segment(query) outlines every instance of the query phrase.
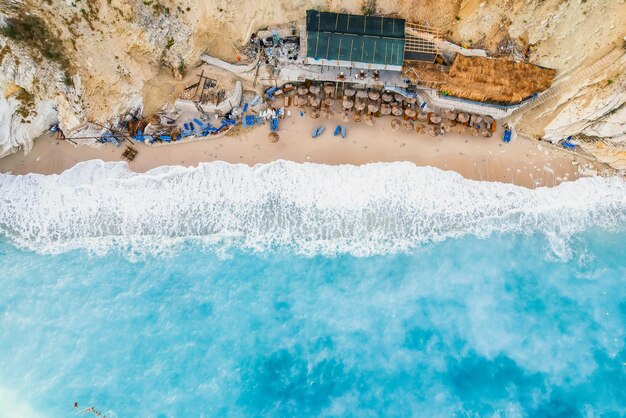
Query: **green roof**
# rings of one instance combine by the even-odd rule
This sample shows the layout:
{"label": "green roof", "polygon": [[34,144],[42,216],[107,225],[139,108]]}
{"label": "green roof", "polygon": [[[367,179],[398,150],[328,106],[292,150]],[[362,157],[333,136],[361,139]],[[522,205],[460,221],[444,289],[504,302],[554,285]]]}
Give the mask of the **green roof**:
{"label": "green roof", "polygon": [[395,18],[371,16],[356,15],[337,13],[322,12],[315,10],[307,10],[307,31],[313,31],[375,36],[383,37],[398,38],[404,39],[405,35],[405,20]]}
{"label": "green roof", "polygon": [[354,62],[392,66],[402,66],[404,57],[405,20],[401,19],[333,13],[321,12],[314,10],[307,10],[307,57],[318,60]]}
{"label": "green roof", "polygon": [[404,57],[404,40],[391,38],[381,38],[344,34],[321,32],[313,32],[309,31],[307,35],[307,57],[319,60],[338,61],[357,62],[393,66],[402,66]]}

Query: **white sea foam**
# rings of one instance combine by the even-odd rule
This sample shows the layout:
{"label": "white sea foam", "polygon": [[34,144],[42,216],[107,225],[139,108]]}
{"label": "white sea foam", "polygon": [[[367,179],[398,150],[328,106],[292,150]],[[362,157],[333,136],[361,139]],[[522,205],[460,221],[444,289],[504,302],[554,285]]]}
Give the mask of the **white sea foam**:
{"label": "white sea foam", "polygon": [[46,176],[33,174],[25,176],[0,175],[0,231],[20,246],[43,253],[55,253],[82,248],[101,253],[120,248],[134,254],[167,252],[181,248],[188,239],[223,248],[242,248],[262,251],[275,246],[284,246],[304,254],[343,254],[368,255],[407,250],[415,246],[469,234],[484,237],[495,232],[543,233],[550,239],[556,254],[567,257],[567,241],[572,235],[590,228],[621,229],[626,225],[626,181],[618,178],[590,178],[562,184],[557,187],[532,190],[507,184],[466,180],[458,174],[404,162],[371,164],[363,166],[331,166],[280,161],[253,167],[216,162],[203,164],[196,168],[164,167],[140,175],[130,171],[126,164],[93,161],[80,164],[60,175]]}

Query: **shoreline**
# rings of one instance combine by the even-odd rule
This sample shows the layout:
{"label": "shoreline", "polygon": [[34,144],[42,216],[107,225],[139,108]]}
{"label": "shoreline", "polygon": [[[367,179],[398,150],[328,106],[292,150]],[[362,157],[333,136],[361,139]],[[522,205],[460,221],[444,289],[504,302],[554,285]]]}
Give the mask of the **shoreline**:
{"label": "shoreline", "polygon": [[[530,188],[544,186],[553,187],[562,182],[579,178],[582,167],[600,173],[615,173],[605,165],[590,158],[572,153],[551,144],[521,137],[510,143],[503,143],[501,126],[491,138],[475,137],[451,132],[439,137],[434,137],[401,128],[395,131],[391,128],[391,117],[376,118],[373,126],[351,121],[346,123],[347,135],[345,139],[333,136],[334,127],[341,122],[332,119],[301,117],[293,107],[293,115],[281,120],[279,131],[280,139],[277,144],[268,141],[269,126],[250,128],[237,127],[237,132],[218,138],[206,138],[163,146],[151,146],[140,143],[131,145],[139,152],[134,161],[128,163],[130,170],[141,173],[162,166],[196,166],[201,162],[224,161],[230,163],[243,163],[251,166],[282,159],[302,163],[307,162],[332,165],[346,164],[359,165],[370,163],[408,161],[420,166],[429,166],[457,172],[468,179],[509,183]],[[52,135],[44,135],[36,140],[30,154],[19,152],[0,159],[0,172],[21,175],[30,173],[59,174],[80,162],[98,159],[105,161],[120,161],[127,141],[118,148],[110,144],[93,147],[56,140]],[[312,140],[311,133],[318,125],[327,128],[321,137]]]}

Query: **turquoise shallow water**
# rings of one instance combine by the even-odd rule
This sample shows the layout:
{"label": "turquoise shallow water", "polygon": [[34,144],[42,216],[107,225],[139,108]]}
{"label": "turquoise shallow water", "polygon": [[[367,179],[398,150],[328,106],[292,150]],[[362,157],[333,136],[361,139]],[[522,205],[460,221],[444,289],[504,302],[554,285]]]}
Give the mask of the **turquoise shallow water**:
{"label": "turquoise shallow water", "polygon": [[196,168],[166,167],[143,174],[132,173],[124,163],[84,163],[58,176],[0,176],[0,418],[94,416],[84,409],[92,407],[107,417],[368,417],[626,417],[626,182],[619,178],[593,178],[532,190],[504,184],[467,181],[455,173],[401,163],[354,166],[324,166],[281,161],[254,167],[213,162]]}
{"label": "turquoise shallow water", "polygon": [[51,256],[18,249],[4,239],[0,244],[0,390],[5,412],[26,411],[34,416],[73,416],[73,401],[82,409],[93,406],[108,417],[277,416],[530,416],[534,417],[619,416],[626,414],[626,278],[626,234],[588,231],[571,238],[572,256],[567,262],[551,255],[549,242],[541,235],[496,234],[484,240],[469,236],[422,247],[403,254],[357,258],[349,255],[304,257],[278,248],[262,254],[243,251],[224,256],[191,243],[170,258],[149,257],[133,262],[122,252],[100,257],[79,250]]}

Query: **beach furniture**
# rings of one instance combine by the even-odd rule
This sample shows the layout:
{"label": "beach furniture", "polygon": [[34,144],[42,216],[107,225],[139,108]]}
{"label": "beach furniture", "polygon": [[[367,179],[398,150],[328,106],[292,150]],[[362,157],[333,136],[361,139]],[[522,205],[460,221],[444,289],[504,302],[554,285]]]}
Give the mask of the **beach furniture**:
{"label": "beach furniture", "polygon": [[249,106],[248,102],[246,102],[243,107],[243,113],[247,112]]}
{"label": "beach furniture", "polygon": [[319,128],[314,128],[312,135],[312,138],[315,139],[318,135]]}
{"label": "beach furniture", "polygon": [[507,127],[508,128],[505,128],[502,141],[506,143],[508,143],[511,141],[511,137],[512,133],[511,129]]}
{"label": "beach furniture", "polygon": [[568,136],[562,143],[562,146],[565,148],[570,149],[574,149],[576,145],[570,142],[573,138],[572,136]]}
{"label": "beach furniture", "polygon": [[168,135],[167,135],[160,135],[159,138],[161,140],[169,143],[170,141],[171,143],[172,137]]}
{"label": "beach furniture", "polygon": [[272,132],[274,132],[278,130],[279,123],[278,118],[273,118],[270,123],[270,128]]}
{"label": "beach furniture", "polygon": [[341,132],[341,125],[337,125],[334,132],[334,136],[338,136]]}
{"label": "beach furniture", "polygon": [[341,127],[341,134],[342,138],[345,138],[346,136],[346,126],[344,125],[342,126]]}

